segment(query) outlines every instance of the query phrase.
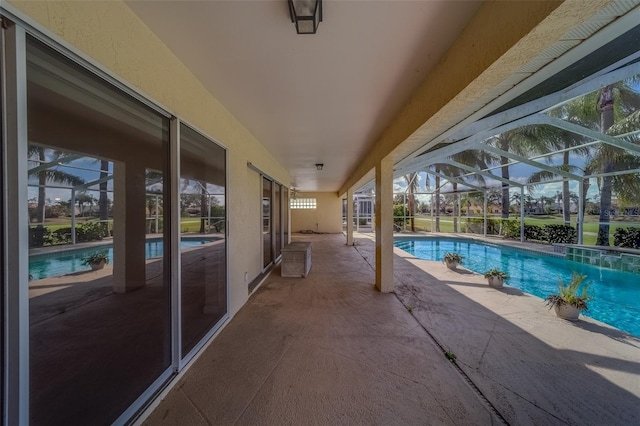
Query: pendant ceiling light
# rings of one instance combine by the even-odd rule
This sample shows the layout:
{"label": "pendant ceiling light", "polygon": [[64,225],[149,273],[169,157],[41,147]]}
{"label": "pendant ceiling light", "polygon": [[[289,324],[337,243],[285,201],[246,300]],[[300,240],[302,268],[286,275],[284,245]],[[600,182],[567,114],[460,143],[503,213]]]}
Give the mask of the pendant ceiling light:
{"label": "pendant ceiling light", "polygon": [[322,20],[322,0],[288,0],[289,9],[292,22],[296,25],[297,34],[315,34],[317,31],[318,25]]}

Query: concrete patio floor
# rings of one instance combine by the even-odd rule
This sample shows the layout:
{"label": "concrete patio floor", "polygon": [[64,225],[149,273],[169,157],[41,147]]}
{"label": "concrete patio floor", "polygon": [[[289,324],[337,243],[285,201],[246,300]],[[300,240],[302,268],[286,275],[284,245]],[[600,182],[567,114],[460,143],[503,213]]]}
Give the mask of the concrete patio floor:
{"label": "concrete patio floor", "polygon": [[[381,294],[374,289],[375,246],[371,238],[358,238],[356,247],[346,247],[344,235],[295,235],[293,240],[313,242],[312,268],[308,278],[281,278],[277,266],[237,315],[230,321],[144,422],[149,425],[262,424],[445,424],[449,425],[530,424],[640,424],[640,340],[588,318],[573,324],[556,318],[539,299],[509,287],[499,290],[489,288],[483,277],[465,270],[449,271],[443,264],[416,259],[396,248],[395,271],[395,294]],[[455,364],[445,358],[445,351],[456,355]]]}

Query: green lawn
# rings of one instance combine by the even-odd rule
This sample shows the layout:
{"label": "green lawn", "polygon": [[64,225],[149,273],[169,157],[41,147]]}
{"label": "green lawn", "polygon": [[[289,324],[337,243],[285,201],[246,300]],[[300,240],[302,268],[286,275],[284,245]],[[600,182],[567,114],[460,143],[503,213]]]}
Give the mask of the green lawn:
{"label": "green lawn", "polygon": [[[200,217],[187,217],[181,219],[180,231],[185,233],[190,232],[200,232]],[[71,224],[68,218],[58,219],[48,220],[45,226],[50,232],[52,232],[62,228],[70,228]],[[82,218],[80,217],[76,219],[76,226],[86,222],[96,221],[96,218]],[[109,224],[110,230],[113,226],[113,220],[109,220]],[[35,227],[35,225],[30,225],[31,227]]]}
{"label": "green lawn", "polygon": [[[595,245],[597,238],[599,216],[585,216],[584,233],[583,241],[585,245]],[[544,215],[546,216],[525,217],[525,224],[541,226],[552,224],[564,224],[562,216]],[[421,231],[432,232],[432,222],[435,229],[435,218],[428,216],[419,216],[415,218],[415,225],[416,231]],[[612,235],[616,227],[627,227],[635,225],[640,226],[640,218],[636,219],[635,218],[627,221],[619,220],[610,222]],[[440,217],[440,232],[450,233],[453,232],[453,218],[450,216]],[[466,219],[464,216],[459,219],[459,231],[465,228]],[[575,214],[572,218],[572,225],[575,226]],[[491,219],[500,219],[500,216],[490,216]],[[610,244],[613,245],[613,235],[610,238]],[[409,220],[407,220],[407,229],[410,228]],[[519,218],[511,217],[513,221]]]}

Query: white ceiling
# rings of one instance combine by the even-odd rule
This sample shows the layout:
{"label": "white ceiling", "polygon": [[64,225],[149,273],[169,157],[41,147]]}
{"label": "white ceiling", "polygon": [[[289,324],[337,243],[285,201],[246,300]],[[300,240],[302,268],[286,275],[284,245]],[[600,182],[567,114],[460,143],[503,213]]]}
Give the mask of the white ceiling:
{"label": "white ceiling", "polygon": [[[204,85],[290,172],[293,186],[302,191],[337,191],[361,158],[456,38],[482,2],[476,1],[377,1],[361,0],[323,1],[324,19],[315,35],[298,35],[290,19],[286,0],[236,1],[129,1],[128,5],[143,21],[201,81]],[[323,171],[316,170],[315,163],[324,163]]]}

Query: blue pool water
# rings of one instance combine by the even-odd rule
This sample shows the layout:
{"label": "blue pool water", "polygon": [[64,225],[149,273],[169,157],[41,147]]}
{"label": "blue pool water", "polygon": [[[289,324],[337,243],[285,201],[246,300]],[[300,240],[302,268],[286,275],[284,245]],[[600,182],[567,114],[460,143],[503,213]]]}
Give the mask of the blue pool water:
{"label": "blue pool water", "polygon": [[445,252],[458,252],[463,258],[462,266],[480,274],[492,268],[498,268],[510,275],[505,284],[542,298],[550,294],[556,293],[559,277],[566,283],[570,281],[572,272],[587,275],[586,282],[591,282],[590,293],[593,298],[588,304],[589,310],[583,314],[640,337],[640,275],[597,267],[548,255],[527,252],[506,247],[464,240],[430,239],[395,239],[395,246],[421,259],[442,261]]}
{"label": "blue pool water", "polygon": [[[95,253],[107,253],[111,264],[113,260],[113,248],[111,244],[83,249],[72,249],[55,253],[29,256],[29,273],[33,280],[43,279],[44,278],[64,275],[76,272],[89,270],[88,266],[83,264],[84,258]],[[163,243],[161,239],[149,239],[145,245],[145,258],[149,259],[161,256],[163,255]],[[204,237],[202,238],[182,238],[180,246],[181,250],[209,243],[218,239],[214,237]]]}

